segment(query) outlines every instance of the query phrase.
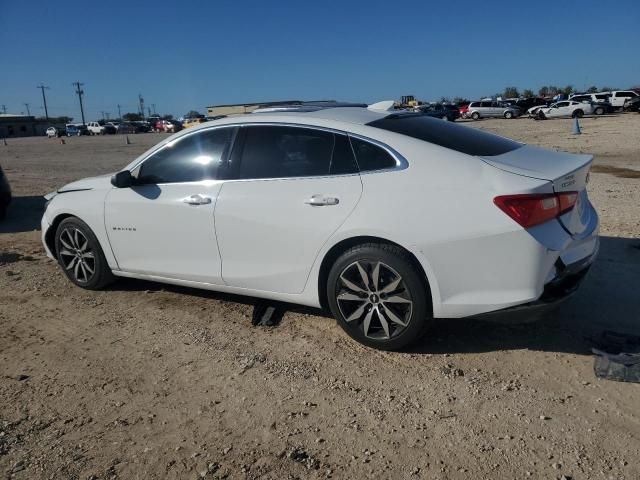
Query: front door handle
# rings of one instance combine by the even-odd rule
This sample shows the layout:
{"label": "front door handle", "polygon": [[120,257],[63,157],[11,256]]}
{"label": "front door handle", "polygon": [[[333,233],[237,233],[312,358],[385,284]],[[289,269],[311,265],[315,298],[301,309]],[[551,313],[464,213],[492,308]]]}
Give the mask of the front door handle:
{"label": "front door handle", "polygon": [[310,199],[306,200],[305,203],[312,206],[328,206],[335,205],[339,204],[339,199],[336,197],[326,197],[322,195],[313,195]]}
{"label": "front door handle", "polygon": [[204,196],[199,194],[195,194],[182,200],[184,201],[183,202],[188,204],[191,205],[201,205],[210,204],[212,201],[210,197]]}

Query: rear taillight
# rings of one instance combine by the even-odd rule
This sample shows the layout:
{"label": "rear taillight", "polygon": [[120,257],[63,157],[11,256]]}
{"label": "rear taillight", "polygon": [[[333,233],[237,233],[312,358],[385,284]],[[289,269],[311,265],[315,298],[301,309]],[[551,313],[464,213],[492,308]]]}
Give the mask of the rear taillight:
{"label": "rear taillight", "polygon": [[564,192],[557,194],[523,194],[499,196],[494,198],[494,203],[504,212],[524,228],[532,227],[554,219],[569,211],[574,207],[578,197],[578,192]]}

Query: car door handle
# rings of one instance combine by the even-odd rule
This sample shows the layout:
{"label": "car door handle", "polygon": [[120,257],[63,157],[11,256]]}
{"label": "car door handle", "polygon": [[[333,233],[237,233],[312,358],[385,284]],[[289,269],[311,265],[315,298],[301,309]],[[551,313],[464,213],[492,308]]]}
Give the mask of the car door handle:
{"label": "car door handle", "polygon": [[328,206],[335,205],[339,204],[339,199],[335,197],[326,197],[322,195],[314,195],[304,203],[313,206]]}
{"label": "car door handle", "polygon": [[184,201],[183,202],[188,204],[191,205],[201,205],[210,204],[212,201],[210,197],[204,196],[199,194],[195,194],[182,200]]}

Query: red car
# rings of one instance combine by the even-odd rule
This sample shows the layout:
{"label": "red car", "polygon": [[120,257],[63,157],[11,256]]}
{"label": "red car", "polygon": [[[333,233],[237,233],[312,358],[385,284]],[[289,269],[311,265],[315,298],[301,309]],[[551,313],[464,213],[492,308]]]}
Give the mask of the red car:
{"label": "red car", "polygon": [[183,126],[179,122],[168,120],[159,120],[154,127],[155,131],[159,132],[170,133],[175,133],[181,130]]}
{"label": "red car", "polygon": [[466,118],[469,108],[469,104],[463,104],[465,105],[460,105],[459,108],[460,117],[462,118]]}

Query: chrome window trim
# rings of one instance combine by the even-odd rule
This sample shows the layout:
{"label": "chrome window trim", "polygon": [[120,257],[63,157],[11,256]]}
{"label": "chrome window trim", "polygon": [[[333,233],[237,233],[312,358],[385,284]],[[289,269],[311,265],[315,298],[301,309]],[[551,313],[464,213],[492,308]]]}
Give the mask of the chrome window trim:
{"label": "chrome window trim", "polygon": [[[277,180],[330,178],[372,174],[408,169],[409,164],[405,157],[391,147],[382,142],[366,136],[332,128],[314,125],[292,123],[288,122],[245,122],[211,126],[200,128],[176,138],[175,141],[168,142],[152,152],[133,166],[130,171],[137,169],[152,156],[175,142],[178,142],[189,136],[211,130],[226,128],[241,128],[255,126],[281,126],[316,130],[339,134],[371,143],[385,150],[396,162],[395,166],[383,169],[361,171],[358,164],[358,172],[353,173],[330,175],[307,176],[293,177],[270,177],[255,179],[235,179],[219,180],[226,182],[251,181]],[[176,182],[157,184],[155,185],[166,185],[175,184]],[[232,148],[236,138],[235,134],[232,139]],[[357,165],[357,156],[353,153]],[[210,181],[218,181],[215,179],[207,179]]]}

